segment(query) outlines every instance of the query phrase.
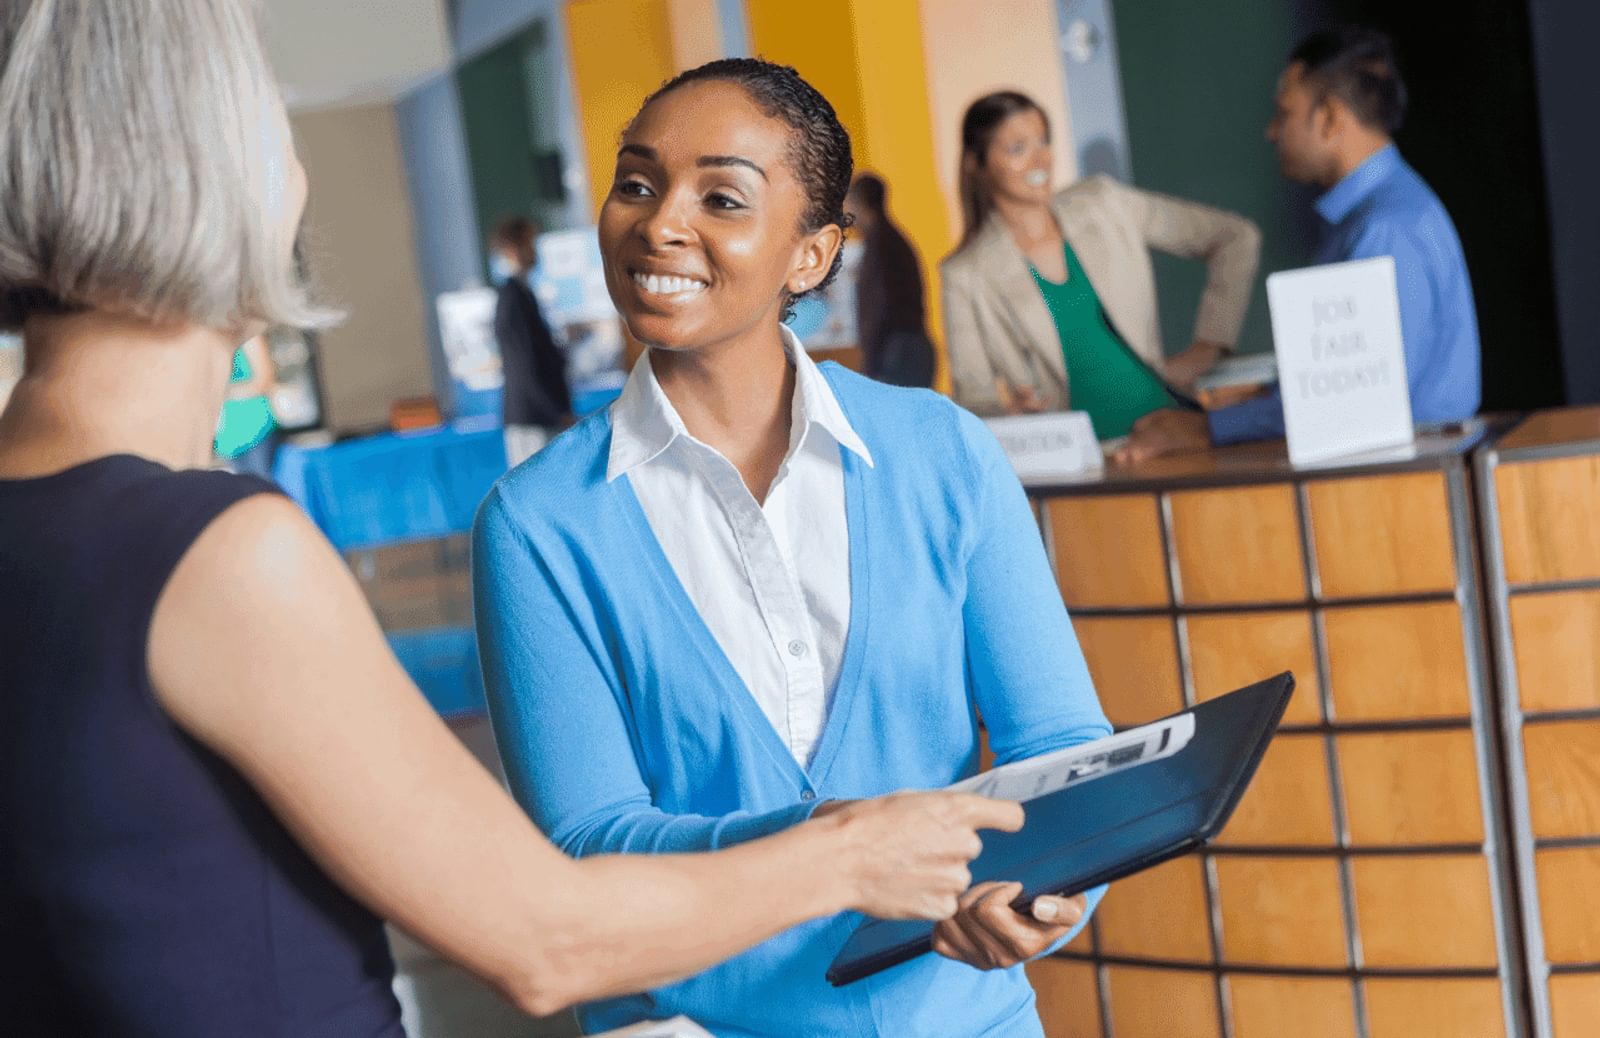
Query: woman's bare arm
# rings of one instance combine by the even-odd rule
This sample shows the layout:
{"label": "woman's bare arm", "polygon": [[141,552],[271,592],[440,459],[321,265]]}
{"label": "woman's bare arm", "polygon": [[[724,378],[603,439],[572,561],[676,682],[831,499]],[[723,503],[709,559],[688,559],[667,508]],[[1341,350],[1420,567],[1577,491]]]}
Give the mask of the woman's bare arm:
{"label": "woman's bare arm", "polygon": [[240,502],[211,525],[181,562],[158,603],[150,635],[150,672],[160,703],[178,724],[238,768],[335,879],[378,912],[493,984],[532,1014],[544,1014],[576,1001],[653,986],[706,967],[803,920],[850,908],[885,916],[944,918],[969,880],[965,863],[979,850],[974,828],[1020,826],[1017,806],[955,795],[921,794],[865,802],[764,840],[710,855],[570,861],[549,845],[494,780],[443,725],[394,659],[358,587],[335,552],[293,504],[263,495]]}

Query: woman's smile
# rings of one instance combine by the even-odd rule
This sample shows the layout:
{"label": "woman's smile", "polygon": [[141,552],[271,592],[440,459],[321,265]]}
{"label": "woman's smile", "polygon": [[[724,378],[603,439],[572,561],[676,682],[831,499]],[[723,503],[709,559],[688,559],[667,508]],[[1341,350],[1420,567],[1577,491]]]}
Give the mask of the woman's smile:
{"label": "woman's smile", "polygon": [[632,282],[649,302],[679,305],[698,299],[708,287],[708,281],[688,275],[652,272],[630,267],[629,274]]}

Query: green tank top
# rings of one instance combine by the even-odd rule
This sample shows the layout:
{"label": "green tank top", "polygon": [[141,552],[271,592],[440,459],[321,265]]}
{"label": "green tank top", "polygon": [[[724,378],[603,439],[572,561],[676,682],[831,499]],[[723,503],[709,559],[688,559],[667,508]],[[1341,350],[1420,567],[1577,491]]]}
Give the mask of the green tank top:
{"label": "green tank top", "polygon": [[1069,243],[1063,246],[1068,275],[1067,280],[1060,284],[1047,280],[1030,264],[1031,271],[1057,328],[1069,380],[1071,409],[1088,413],[1098,438],[1104,440],[1127,436],[1134,422],[1153,411],[1172,406],[1174,402],[1161,380],[1131,349],[1108,323],[1096,292]]}

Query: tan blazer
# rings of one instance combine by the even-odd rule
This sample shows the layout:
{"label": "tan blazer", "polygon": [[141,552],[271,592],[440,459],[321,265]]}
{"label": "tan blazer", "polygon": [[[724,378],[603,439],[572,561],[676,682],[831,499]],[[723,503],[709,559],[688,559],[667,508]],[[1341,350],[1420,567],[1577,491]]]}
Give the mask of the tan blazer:
{"label": "tan blazer", "polygon": [[[1196,319],[1194,338],[1234,346],[1246,312],[1259,255],[1260,233],[1251,220],[1222,210],[1122,185],[1109,177],[1095,175],[1058,192],[1051,204],[1062,232],[1083,265],[1112,323],[1138,355],[1157,369],[1164,361],[1150,248],[1206,261],[1209,274]],[[996,383],[1001,378],[1014,387],[1031,386],[1050,411],[1069,407],[1069,379],[1057,330],[1024,256],[999,218],[992,214],[971,242],[940,264],[946,340],[955,400],[981,416],[1004,413]]]}

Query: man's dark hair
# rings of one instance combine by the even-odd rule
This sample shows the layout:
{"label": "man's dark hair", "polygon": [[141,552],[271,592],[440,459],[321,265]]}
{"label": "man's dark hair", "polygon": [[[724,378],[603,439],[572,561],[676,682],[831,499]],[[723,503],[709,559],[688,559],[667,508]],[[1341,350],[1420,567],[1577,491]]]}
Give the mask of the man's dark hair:
{"label": "man's dark hair", "polygon": [[850,194],[854,196],[861,207],[879,216],[883,215],[885,211],[887,188],[885,182],[874,173],[865,172],[857,176],[850,190]]}
{"label": "man's dark hair", "polygon": [[[792,67],[756,58],[729,58],[716,60],[681,73],[652,93],[639,108],[641,112],[657,99],[678,88],[693,83],[719,81],[739,85],[765,114],[786,124],[792,131],[788,158],[797,181],[807,193],[807,203],[802,217],[803,231],[812,232],[831,224],[847,229],[850,223],[843,206],[853,173],[850,139],[831,104]],[[795,301],[822,289],[832,282],[841,268],[841,256],[837,254],[830,269],[820,281],[789,300],[788,317]]]}
{"label": "man's dark hair", "polygon": [[489,244],[491,248],[522,249],[537,235],[539,228],[532,220],[520,215],[511,215],[503,218],[497,222],[490,236]]}
{"label": "man's dark hair", "polygon": [[1342,100],[1363,124],[1392,135],[1401,127],[1406,112],[1407,91],[1397,67],[1393,44],[1386,34],[1367,27],[1347,27],[1313,34],[1298,45],[1290,56],[1290,63],[1302,65],[1304,77],[1323,100],[1332,95]]}

